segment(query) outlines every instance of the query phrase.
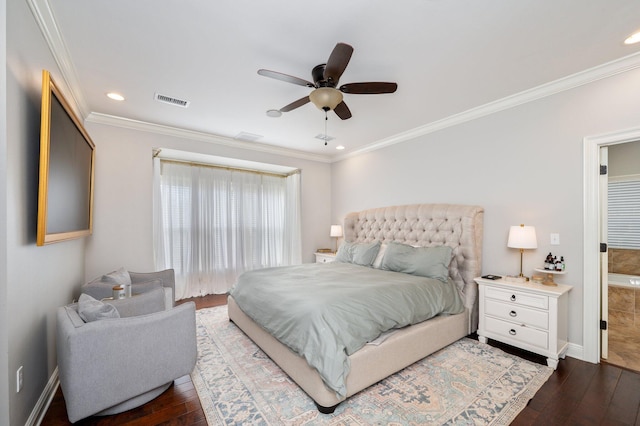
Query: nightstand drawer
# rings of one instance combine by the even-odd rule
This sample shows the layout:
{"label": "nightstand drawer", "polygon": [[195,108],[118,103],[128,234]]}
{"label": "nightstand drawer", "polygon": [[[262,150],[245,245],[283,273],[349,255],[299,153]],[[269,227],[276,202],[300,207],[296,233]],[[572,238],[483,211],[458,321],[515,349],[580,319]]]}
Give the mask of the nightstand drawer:
{"label": "nightstand drawer", "polygon": [[506,343],[513,341],[523,343],[530,346],[534,346],[544,350],[548,350],[548,333],[543,331],[490,317],[485,318],[486,331],[503,337],[502,341]]}
{"label": "nightstand drawer", "polygon": [[334,253],[315,253],[316,261],[316,263],[329,263],[335,261],[336,254]]}
{"label": "nightstand drawer", "polygon": [[547,296],[541,295],[530,294],[522,292],[505,290],[490,287],[486,287],[486,297],[497,300],[511,303],[515,303],[526,306],[543,309],[548,309],[549,305]]}
{"label": "nightstand drawer", "polygon": [[506,303],[490,299],[485,299],[485,314],[502,319],[539,328],[544,330],[548,330],[549,322],[549,318],[548,311],[541,311],[528,308],[509,303]]}

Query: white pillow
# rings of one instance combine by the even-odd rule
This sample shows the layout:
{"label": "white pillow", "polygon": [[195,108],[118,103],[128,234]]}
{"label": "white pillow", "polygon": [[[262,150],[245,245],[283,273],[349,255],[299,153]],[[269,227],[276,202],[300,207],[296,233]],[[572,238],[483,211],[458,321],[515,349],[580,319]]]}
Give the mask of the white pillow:
{"label": "white pillow", "polygon": [[382,243],[380,247],[377,255],[372,265],[373,268],[380,269],[382,264],[383,257],[387,247],[387,244]]}
{"label": "white pillow", "polygon": [[119,312],[117,310],[113,305],[105,303],[96,299],[85,293],[81,293],[78,303],[78,315],[86,322],[90,322],[110,318],[120,318]]}

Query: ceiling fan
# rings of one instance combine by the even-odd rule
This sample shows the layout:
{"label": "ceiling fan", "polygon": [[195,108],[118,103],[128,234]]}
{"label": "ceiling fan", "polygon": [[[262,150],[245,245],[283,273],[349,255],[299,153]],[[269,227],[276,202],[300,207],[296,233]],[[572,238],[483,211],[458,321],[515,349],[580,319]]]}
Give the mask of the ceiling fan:
{"label": "ceiling fan", "polygon": [[288,112],[311,102],[326,113],[332,109],[343,120],[351,118],[352,114],[343,99],[342,93],[355,94],[376,94],[395,93],[398,84],[389,82],[371,82],[349,83],[337,87],[340,78],[347,66],[354,50],[352,46],[344,43],[337,43],[326,63],[315,66],[312,71],[313,83],[303,79],[278,72],[264,69],[258,70],[258,74],[263,76],[315,89],[310,94],[287,105],[278,111],[283,112]]}

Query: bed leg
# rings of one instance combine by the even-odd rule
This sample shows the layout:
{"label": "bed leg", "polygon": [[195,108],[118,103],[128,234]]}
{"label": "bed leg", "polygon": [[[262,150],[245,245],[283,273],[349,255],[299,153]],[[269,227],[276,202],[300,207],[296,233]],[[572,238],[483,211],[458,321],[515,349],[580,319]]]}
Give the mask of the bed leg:
{"label": "bed leg", "polygon": [[332,414],[335,410],[339,404],[337,404],[331,407],[328,407],[322,406],[316,403],[316,405],[318,409],[319,412],[323,414]]}

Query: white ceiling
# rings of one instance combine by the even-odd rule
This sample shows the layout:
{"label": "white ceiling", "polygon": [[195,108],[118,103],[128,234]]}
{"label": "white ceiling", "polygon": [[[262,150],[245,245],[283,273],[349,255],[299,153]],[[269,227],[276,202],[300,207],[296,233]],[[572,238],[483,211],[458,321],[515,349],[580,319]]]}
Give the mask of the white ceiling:
{"label": "white ceiling", "polygon": [[[41,11],[50,8],[53,16],[43,19],[46,33],[54,33],[54,54],[63,71],[63,77],[83,115],[96,120],[111,120],[115,117],[232,138],[243,132],[262,136],[254,144],[264,144],[331,158],[362,149],[436,122],[574,74],[640,52],[640,45],[626,46],[621,42],[640,27],[640,0],[327,0],[320,2],[297,0],[208,0],[176,1],[160,0],[63,1],[31,0]],[[266,110],[280,108],[308,94],[310,89],[257,75],[257,69],[264,68],[311,80],[311,68],[326,61],[337,41],[348,43],[356,49],[339,84],[363,81],[396,81],[399,89],[393,95],[344,95],[353,117],[343,122],[331,111],[326,132],[335,139],[326,146],[314,136],[324,133],[324,113],[309,104],[275,118],[267,117]],[[188,109],[153,101],[155,92],[190,101]],[[104,95],[113,90],[126,96],[125,102],[114,102]],[[346,151],[336,151],[336,145],[345,145]],[[55,48],[55,34],[60,36]]]}

